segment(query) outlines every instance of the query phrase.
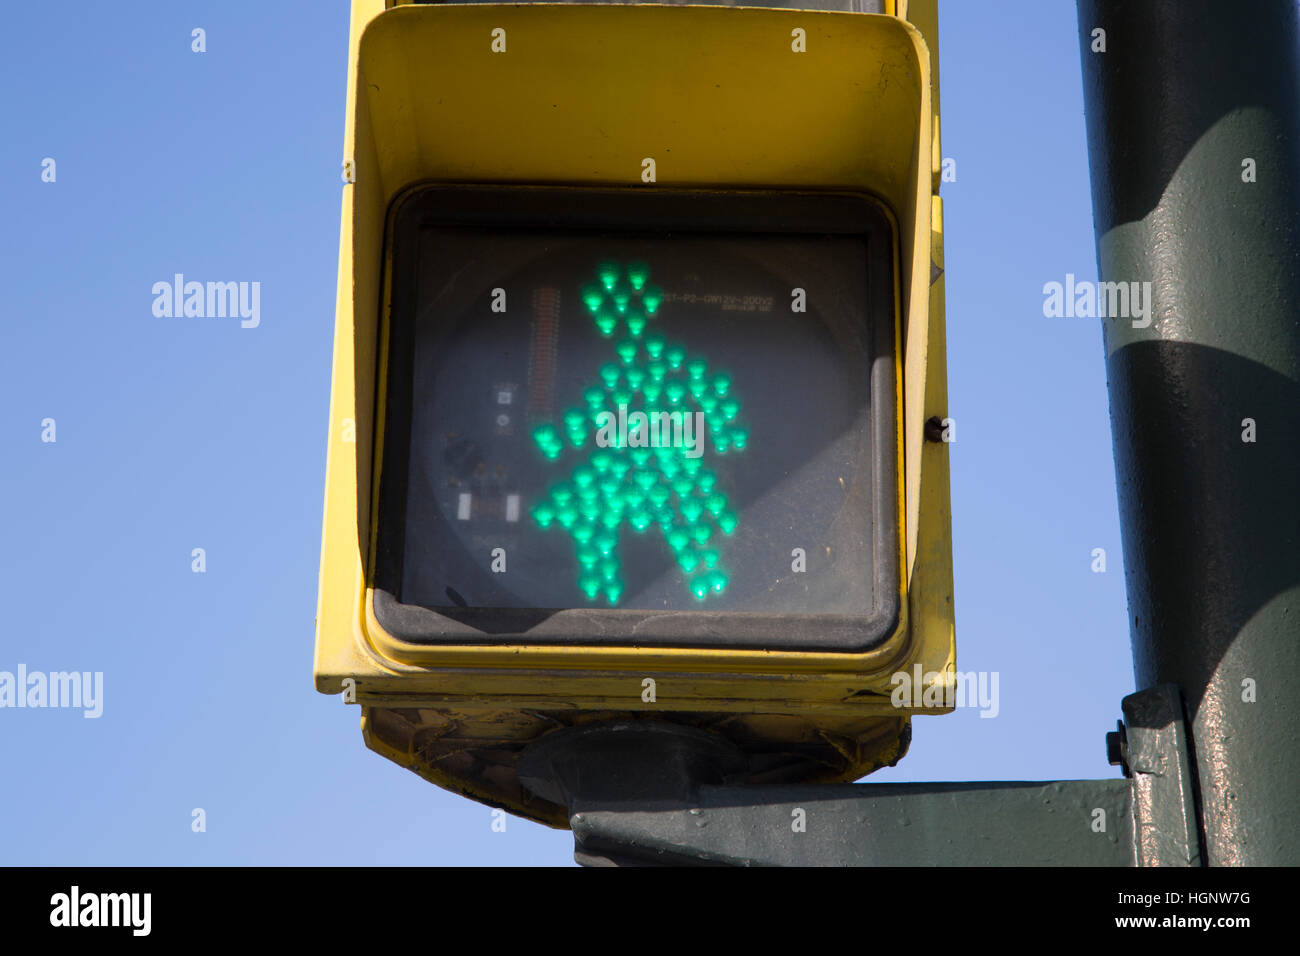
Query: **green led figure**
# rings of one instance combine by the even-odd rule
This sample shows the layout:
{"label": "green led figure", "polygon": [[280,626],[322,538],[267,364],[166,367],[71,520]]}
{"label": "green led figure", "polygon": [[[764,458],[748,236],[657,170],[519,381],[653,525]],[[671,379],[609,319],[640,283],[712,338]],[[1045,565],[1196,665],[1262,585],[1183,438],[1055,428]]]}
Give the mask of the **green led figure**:
{"label": "green led figure", "polygon": [[738,526],[738,518],[702,456],[706,440],[719,455],[744,451],[749,435],[740,418],[741,403],[732,390],[731,377],[656,332],[651,324],[663,301],[663,291],[649,283],[649,266],[642,262],[622,264],[610,261],[598,265],[595,280],[582,288],[580,297],[601,336],[613,343],[611,360],[598,369],[598,378],[583,390],[584,407],[566,410],[560,423],[538,423],[531,437],[546,460],[555,463],[568,452],[583,459],[530,510],[533,518],[542,529],[558,525],[572,537],[577,557],[579,590],[592,602],[602,598],[616,606],[626,589],[618,554],[619,534],[625,524],[637,535],[657,528],[685,576],[688,589],[698,601],[723,592],[729,583],[718,544]]}

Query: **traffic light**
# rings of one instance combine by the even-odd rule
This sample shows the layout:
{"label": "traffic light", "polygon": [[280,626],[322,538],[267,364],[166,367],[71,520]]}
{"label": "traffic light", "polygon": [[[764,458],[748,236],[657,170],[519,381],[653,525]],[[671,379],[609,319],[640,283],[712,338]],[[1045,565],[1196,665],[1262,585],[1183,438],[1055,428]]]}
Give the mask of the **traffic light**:
{"label": "traffic light", "polygon": [[941,214],[931,56],[924,35],[899,16],[707,7],[544,5],[396,5],[356,0],[353,9],[342,234],[315,670],[317,689],[361,703],[366,744],[438,784],[555,825],[564,811],[521,788],[513,768],[521,750],[547,732],[577,723],[648,716],[714,730],[742,748],[751,780],[846,780],[898,759],[906,749],[910,715],[924,711],[920,690],[898,707],[895,673],[942,686],[954,667],[946,443],[926,440],[927,420],[945,417]]}

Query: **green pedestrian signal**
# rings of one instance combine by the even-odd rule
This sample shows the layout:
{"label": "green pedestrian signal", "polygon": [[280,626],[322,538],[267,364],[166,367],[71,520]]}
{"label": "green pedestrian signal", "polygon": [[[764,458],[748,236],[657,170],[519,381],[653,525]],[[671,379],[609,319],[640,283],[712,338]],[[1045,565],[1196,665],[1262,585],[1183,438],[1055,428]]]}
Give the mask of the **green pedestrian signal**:
{"label": "green pedestrian signal", "polygon": [[[894,16],[650,4],[408,4],[353,0],[340,258],[315,670],[319,690],[356,692],[368,747],[443,786],[563,826],[564,811],[526,793],[515,769],[520,752],[554,729],[641,713],[732,736],[765,780],[848,780],[901,757],[913,712],[890,698],[896,672],[951,673],[954,657],[947,444],[927,442],[925,422],[946,416],[943,211],[939,197],[937,79],[924,37],[933,35],[933,8],[914,27]],[[482,41],[498,31],[511,35],[508,56]],[[788,38],[808,33],[806,56]]]}
{"label": "green pedestrian signal", "polygon": [[[865,647],[897,625],[898,585],[895,318],[887,227],[865,202],[810,196],[791,201],[714,198],[715,219],[696,222],[703,200],[688,193],[638,196],[598,191],[527,194],[536,209],[513,211],[481,190],[427,188],[398,210],[386,387],[384,465],[380,488],[376,616],[399,630],[419,621],[433,633],[449,634],[461,622],[489,635],[538,624],[570,632],[569,619],[581,620],[595,641],[656,640],[652,625],[622,612],[707,616],[662,618],[663,627],[690,629],[676,639],[726,644],[758,640],[756,628],[772,628],[779,644]],[[844,621],[843,631],[785,628],[791,618]]]}
{"label": "green pedestrian signal", "polygon": [[720,539],[732,535],[739,522],[713,472],[705,466],[706,438],[718,455],[744,451],[750,436],[739,420],[740,402],[731,392],[731,378],[726,372],[712,372],[703,356],[687,358],[687,349],[647,329],[663,302],[663,290],[647,284],[651,268],[643,261],[621,264],[606,260],[595,269],[598,281],[584,285],[580,297],[600,336],[608,340],[622,335],[615,348],[618,361],[600,367],[600,382],[584,389],[585,408],[572,408],[563,415],[563,431],[548,421],[533,427],[532,439],[546,462],[556,462],[567,450],[587,456],[530,511],[540,528],[560,527],[572,537],[575,550],[578,588],[589,602],[602,598],[616,606],[626,590],[618,551],[620,530],[626,525],[636,535],[657,528],[686,579],[686,588],[699,601],[725,590],[729,580],[719,549]]}

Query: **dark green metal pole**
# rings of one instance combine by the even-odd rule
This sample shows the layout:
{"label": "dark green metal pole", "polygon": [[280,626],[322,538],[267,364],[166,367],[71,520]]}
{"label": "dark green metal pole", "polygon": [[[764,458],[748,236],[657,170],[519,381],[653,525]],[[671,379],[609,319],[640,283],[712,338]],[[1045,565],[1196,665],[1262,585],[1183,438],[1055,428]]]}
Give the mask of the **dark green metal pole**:
{"label": "dark green metal pole", "polygon": [[1236,4],[1198,0],[1078,0],[1078,10],[1098,261],[1102,282],[1151,283],[1150,315],[1108,317],[1103,322],[1134,661],[1139,689],[1166,681],[1180,686],[1191,732],[1206,860],[1211,865],[1300,864],[1300,68],[1300,37],[1295,0],[1265,0]]}

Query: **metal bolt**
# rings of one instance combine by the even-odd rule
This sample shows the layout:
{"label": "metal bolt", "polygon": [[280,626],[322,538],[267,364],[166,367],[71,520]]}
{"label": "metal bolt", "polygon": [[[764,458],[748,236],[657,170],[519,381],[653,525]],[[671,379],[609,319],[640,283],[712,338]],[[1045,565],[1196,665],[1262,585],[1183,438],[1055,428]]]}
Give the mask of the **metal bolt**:
{"label": "metal bolt", "polygon": [[1117,721],[1117,729],[1106,734],[1106,744],[1108,764],[1121,767],[1125,776],[1132,776],[1128,763],[1128,745],[1126,727],[1122,721]]}

